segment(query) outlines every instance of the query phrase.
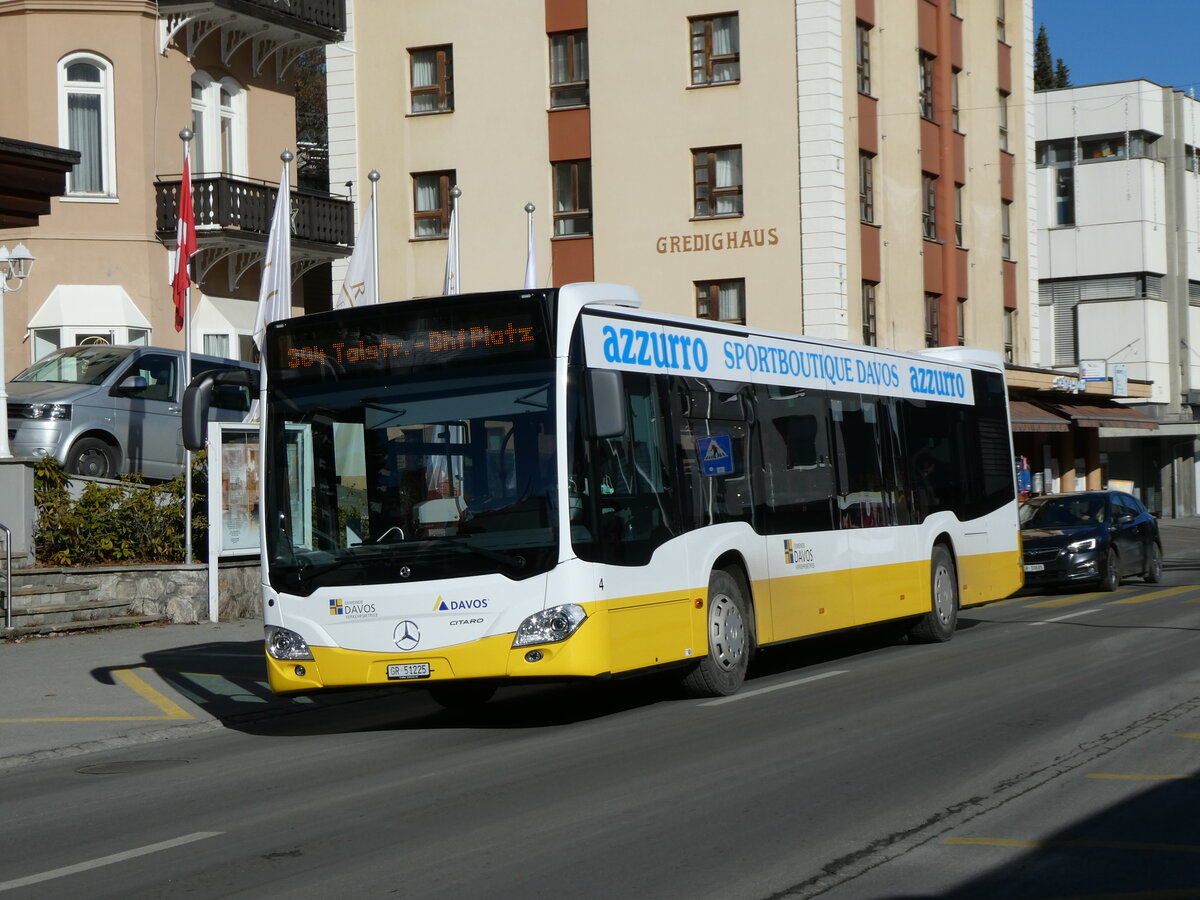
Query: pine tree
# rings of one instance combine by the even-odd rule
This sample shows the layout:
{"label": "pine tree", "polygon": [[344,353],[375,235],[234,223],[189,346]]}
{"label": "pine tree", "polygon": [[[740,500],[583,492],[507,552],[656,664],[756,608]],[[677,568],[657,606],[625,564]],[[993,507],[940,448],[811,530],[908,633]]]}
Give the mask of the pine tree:
{"label": "pine tree", "polygon": [[1070,79],[1070,70],[1062,58],[1058,58],[1054,78],[1054,87],[1062,88],[1071,86]]}
{"label": "pine tree", "polygon": [[1034,71],[1034,91],[1039,91],[1058,87],[1048,38],[1045,25],[1041,24],[1035,42]]}

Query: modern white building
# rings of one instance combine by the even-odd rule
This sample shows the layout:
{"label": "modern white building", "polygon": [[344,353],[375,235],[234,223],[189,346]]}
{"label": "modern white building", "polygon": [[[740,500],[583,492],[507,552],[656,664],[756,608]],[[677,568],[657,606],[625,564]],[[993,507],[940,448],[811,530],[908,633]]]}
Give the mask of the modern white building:
{"label": "modern white building", "polygon": [[1139,407],[1157,421],[1158,429],[1099,428],[1099,449],[1108,471],[1130,480],[1151,509],[1163,515],[1190,515],[1200,509],[1196,468],[1200,419],[1200,211],[1200,103],[1180,91],[1142,80],[1041,91],[1033,96],[1036,111],[1040,357],[1035,364],[1089,377],[1153,381],[1148,404]]}

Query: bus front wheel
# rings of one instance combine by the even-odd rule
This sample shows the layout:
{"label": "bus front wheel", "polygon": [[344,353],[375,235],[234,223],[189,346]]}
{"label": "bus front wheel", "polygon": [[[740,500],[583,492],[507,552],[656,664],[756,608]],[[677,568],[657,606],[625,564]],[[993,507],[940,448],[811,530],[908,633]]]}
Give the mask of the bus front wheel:
{"label": "bus front wheel", "polygon": [[710,577],[706,615],[707,655],[694,666],[684,679],[684,688],[694,696],[727,696],[736,692],[744,681],[751,651],[751,630],[748,606],[740,580],[728,571],[720,569],[713,571]]}
{"label": "bus front wheel", "polygon": [[947,641],[952,637],[957,625],[959,602],[956,568],[951,553],[944,544],[936,544],[931,555],[931,609],[918,620],[908,632],[909,640],[919,643],[934,643]]}

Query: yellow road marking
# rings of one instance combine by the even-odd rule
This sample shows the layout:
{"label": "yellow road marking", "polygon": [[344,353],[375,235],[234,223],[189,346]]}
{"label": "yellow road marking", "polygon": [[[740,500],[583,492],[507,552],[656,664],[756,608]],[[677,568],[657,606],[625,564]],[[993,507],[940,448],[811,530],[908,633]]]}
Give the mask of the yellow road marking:
{"label": "yellow road marking", "polygon": [[1101,593],[1085,593],[1029,604],[1029,608],[1055,608],[1064,607],[1081,604],[1097,598],[1103,596]]}
{"label": "yellow road marking", "polygon": [[140,696],[162,711],[163,715],[153,716],[102,716],[80,717],[28,718],[8,718],[0,719],[0,724],[31,723],[101,722],[124,721],[154,721],[194,719],[192,715],[173,701],[146,683],[131,670],[118,670],[113,672],[114,676]]}
{"label": "yellow road marking", "polygon": [[1200,739],[1200,732],[1194,732],[1192,733],[1181,733],[1176,735],[1177,737],[1193,739]]}
{"label": "yellow road marking", "polygon": [[1138,774],[1119,774],[1093,773],[1086,776],[1087,778],[1117,780],[1138,780],[1159,781],[1182,780],[1193,780],[1194,776],[1184,775],[1160,775]]}
{"label": "yellow road marking", "polygon": [[1050,841],[991,838],[951,838],[944,841],[946,845],[1007,847],[1026,849],[1055,848],[1070,849],[1102,849],[1200,854],[1200,845],[1179,845],[1133,842],[1077,840],[1073,841]]}
{"label": "yellow road marking", "polygon": [[1146,602],[1195,590],[1195,585],[1189,585],[1187,586],[1175,587],[1146,594],[1125,598],[1113,601],[1107,605],[1137,604]]}

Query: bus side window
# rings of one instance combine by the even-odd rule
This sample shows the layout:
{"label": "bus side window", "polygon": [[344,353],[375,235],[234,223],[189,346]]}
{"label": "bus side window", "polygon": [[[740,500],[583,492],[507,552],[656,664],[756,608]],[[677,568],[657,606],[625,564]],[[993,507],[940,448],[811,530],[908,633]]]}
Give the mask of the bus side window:
{"label": "bus side window", "polygon": [[757,391],[762,464],[758,469],[763,482],[759,495],[760,519],[766,532],[828,531],[834,528],[832,509],[834,491],[828,398],[823,392],[762,386]]}
{"label": "bus side window", "polygon": [[645,565],[655,549],[679,531],[676,500],[671,483],[671,456],[668,452],[667,419],[658,380],[650,376],[626,372],[624,379],[627,406],[625,432],[619,436],[597,440],[594,445],[595,483],[592,501],[598,508],[598,553],[600,561],[630,565]]}

